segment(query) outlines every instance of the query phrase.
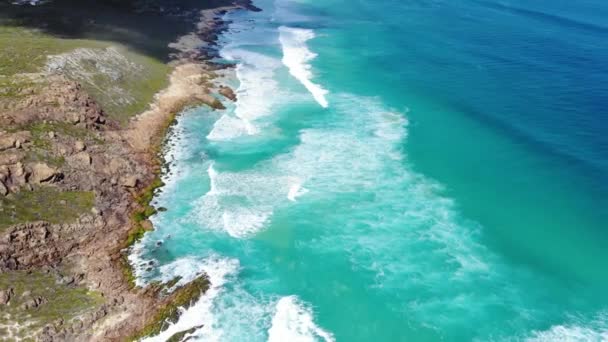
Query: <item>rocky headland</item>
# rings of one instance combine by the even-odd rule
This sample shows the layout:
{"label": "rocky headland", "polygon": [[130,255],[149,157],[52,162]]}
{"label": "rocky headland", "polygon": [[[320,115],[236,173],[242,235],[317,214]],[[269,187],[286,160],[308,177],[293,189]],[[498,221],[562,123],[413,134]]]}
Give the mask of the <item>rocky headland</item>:
{"label": "rocky headland", "polygon": [[[246,1],[216,1],[208,8],[186,11],[156,6],[153,1],[143,1],[128,9],[138,15],[151,12],[155,16],[184,16],[184,21],[192,20],[192,30],[169,42],[169,56],[161,63],[153,62],[125,47],[125,43],[99,42],[60,37],[65,49],[36,57],[41,64],[30,70],[29,65],[19,70],[0,68],[0,313],[0,340],[85,341],[116,341],[135,340],[162,331],[167,321],[176,320],[180,306],[187,306],[204,292],[209,284],[204,274],[190,283],[176,289],[170,284],[151,284],[144,288],[134,286],[132,269],[126,260],[127,249],[147,230],[154,229],[148,219],[157,209],[149,205],[155,190],[161,186],[162,157],[159,153],[165,135],[176,114],[188,106],[207,105],[216,109],[224,108],[222,102],[237,100],[233,90],[214,81],[217,71],[226,67],[210,63],[218,33],[226,27],[220,17],[228,10],[255,9]],[[56,38],[51,33],[27,26],[28,20],[14,22],[33,9],[24,9],[21,15],[4,22],[0,34],[0,43],[18,34],[31,35],[34,47]],[[17,59],[23,57],[20,50],[0,57]],[[147,109],[137,114],[143,100]],[[157,87],[142,90],[151,83]],[[175,339],[187,336],[186,331]]]}

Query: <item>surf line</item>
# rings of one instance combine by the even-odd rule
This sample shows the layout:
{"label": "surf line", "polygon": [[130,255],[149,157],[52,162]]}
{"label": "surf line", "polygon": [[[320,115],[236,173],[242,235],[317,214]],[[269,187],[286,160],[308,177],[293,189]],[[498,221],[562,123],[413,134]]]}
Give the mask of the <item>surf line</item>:
{"label": "surf line", "polygon": [[290,74],[298,80],[308,90],[319,105],[324,108],[330,107],[326,97],[329,92],[320,85],[316,84],[311,80],[313,77],[310,62],[316,58],[317,54],[311,51],[305,42],[314,38],[315,34],[313,30],[287,27],[282,25],[279,29],[279,40],[282,46],[283,55],[282,62],[289,70]]}

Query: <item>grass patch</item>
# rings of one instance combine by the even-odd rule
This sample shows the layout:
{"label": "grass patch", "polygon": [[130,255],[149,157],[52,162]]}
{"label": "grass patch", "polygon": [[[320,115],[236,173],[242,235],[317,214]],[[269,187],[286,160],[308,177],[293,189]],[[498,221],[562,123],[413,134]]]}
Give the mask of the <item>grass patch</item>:
{"label": "grass patch", "polygon": [[29,77],[22,77],[15,75],[11,77],[0,74],[0,100],[5,99],[18,99],[23,98],[29,95],[35,94],[40,88],[40,84],[35,82]]}
{"label": "grass patch", "polygon": [[103,143],[104,142],[91,131],[85,128],[79,127],[69,123],[61,122],[37,122],[14,130],[14,131],[25,130],[31,132],[32,136],[32,143],[35,148],[49,149],[52,145],[51,139],[48,133],[53,132],[58,135],[63,136],[67,136],[87,142],[93,142],[97,144]]}
{"label": "grass patch", "polygon": [[[168,76],[171,70],[169,66],[153,58],[137,54],[120,46],[117,50],[140,69],[133,69],[123,68],[121,76],[117,79],[105,74],[98,74],[93,86],[82,83],[89,92],[102,106],[108,115],[122,124],[126,124],[130,118],[145,111],[153,101],[156,94],[169,85]],[[108,92],[107,89],[114,89],[114,92]]]}
{"label": "grass patch", "polygon": [[22,191],[0,198],[0,229],[6,228],[12,225],[29,222],[38,221],[46,221],[52,223],[67,223],[75,221],[80,215],[91,210],[94,204],[95,197],[93,192],[71,191],[61,191],[55,188],[42,186],[32,191]]}
{"label": "grass patch", "polygon": [[[4,326],[4,330],[16,337],[26,338],[46,325],[61,319],[67,322],[77,316],[87,312],[103,303],[103,299],[99,293],[88,291],[85,287],[64,285],[57,283],[55,274],[39,272],[12,271],[10,272],[0,273],[0,289],[14,288],[14,295],[10,300],[10,305],[0,306],[0,326]],[[26,301],[40,296],[47,301],[38,307],[25,310],[22,306]],[[14,328],[6,328],[16,322],[21,326],[16,332]],[[22,296],[26,292],[31,292],[27,297]]]}
{"label": "grass patch", "polygon": [[42,162],[54,167],[62,167],[65,163],[65,158],[62,156],[58,156],[47,150],[41,149],[35,149],[31,150],[28,150],[23,161],[25,163],[31,163]]}
{"label": "grass patch", "polygon": [[87,39],[70,39],[53,36],[33,29],[6,25],[0,27],[0,98],[11,99],[19,98],[32,89],[32,84],[18,74],[42,72],[49,63],[58,67],[53,69],[82,84],[84,88],[102,107],[110,117],[124,124],[131,117],[144,111],[153,100],[155,94],[167,86],[170,67],[160,60],[137,53],[117,43]]}
{"label": "grass patch", "polygon": [[51,36],[32,29],[27,29],[16,26],[0,26],[0,56],[0,75],[9,77],[18,74],[39,72],[47,61],[47,56],[64,53],[80,47],[99,48],[107,47],[109,43],[91,40],[77,39],[64,39]]}

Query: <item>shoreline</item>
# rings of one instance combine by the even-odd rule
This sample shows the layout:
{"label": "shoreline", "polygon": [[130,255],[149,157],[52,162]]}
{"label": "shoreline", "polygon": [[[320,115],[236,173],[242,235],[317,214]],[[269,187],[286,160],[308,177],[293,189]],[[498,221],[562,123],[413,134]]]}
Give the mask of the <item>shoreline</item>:
{"label": "shoreline", "polygon": [[[135,196],[136,207],[131,213],[131,227],[124,241],[115,252],[120,255],[113,264],[120,269],[129,288],[143,291],[143,296],[150,299],[155,310],[134,312],[140,321],[139,328],[134,330],[129,324],[121,327],[121,336],[126,336],[128,340],[136,340],[158,334],[166,328],[166,321],[176,322],[179,318],[179,307],[188,307],[204,294],[210,285],[207,275],[203,274],[189,282],[168,292],[177,278],[165,284],[152,283],[142,288],[135,286],[135,275],[128,258],[130,247],[140,240],[146,232],[154,229],[153,224],[147,219],[158,210],[150,205],[156,190],[163,187],[162,173],[166,171],[161,150],[171,126],[182,112],[188,108],[205,105],[213,109],[225,109],[218,96],[233,101],[237,99],[220,94],[219,88],[227,88],[231,94],[233,90],[222,85],[216,86],[213,82],[217,76],[215,71],[228,67],[216,65],[210,61],[215,55],[215,44],[220,34],[228,27],[221,17],[230,10],[257,10],[247,0],[240,3],[201,11],[201,19],[197,24],[196,39],[184,43],[184,38],[191,39],[192,33],[178,38],[179,45],[169,44],[180,52],[172,55],[170,64],[173,68],[169,76],[169,85],[155,96],[155,100],[148,110],[132,118],[127,128],[119,134],[128,143],[134,153],[142,155],[153,176]],[[104,328],[97,327],[97,332],[91,339],[107,340],[107,331],[116,331],[116,324],[112,326],[106,323],[114,320],[116,316],[105,319],[102,323]],[[120,312],[116,321],[127,321],[126,313]],[[186,332],[178,332],[175,336],[186,335]],[[215,89],[216,96],[211,95]],[[137,306],[143,306],[140,301]]]}
{"label": "shoreline", "polygon": [[[214,84],[216,70],[227,67],[211,63],[217,38],[228,26],[220,17],[231,10],[256,10],[249,1],[243,0],[231,5],[202,10],[195,31],[178,38],[171,47],[179,52],[171,55],[169,85],[157,94],[149,109],[131,119],[126,128],[121,128],[110,119],[106,118],[99,106],[87,122],[86,129],[97,129],[104,146],[88,145],[76,154],[74,165],[80,163],[78,171],[57,177],[56,187],[83,188],[95,194],[95,203],[90,213],[81,215],[74,224],[55,224],[44,222],[18,224],[0,232],[0,272],[37,271],[52,275],[64,273],[75,279],[71,284],[81,286],[100,294],[104,303],[94,311],[67,321],[61,320],[47,326],[33,335],[44,341],[65,340],[116,341],[133,340],[158,333],[165,328],[164,320],[177,320],[180,306],[187,306],[200,297],[209,286],[208,278],[203,275],[169,293],[170,284],[151,284],[141,289],[133,285],[133,271],[125,256],[127,249],[153,227],[148,218],[157,211],[150,204],[156,189],[162,186],[161,176],[163,161],[160,151],[169,128],[178,114],[188,107],[206,105],[214,109],[223,109],[219,96],[228,101],[235,101],[232,90],[222,85]],[[94,101],[90,99],[85,102],[88,109]],[[12,192],[19,193],[19,187]],[[89,180],[90,185],[82,185]]]}

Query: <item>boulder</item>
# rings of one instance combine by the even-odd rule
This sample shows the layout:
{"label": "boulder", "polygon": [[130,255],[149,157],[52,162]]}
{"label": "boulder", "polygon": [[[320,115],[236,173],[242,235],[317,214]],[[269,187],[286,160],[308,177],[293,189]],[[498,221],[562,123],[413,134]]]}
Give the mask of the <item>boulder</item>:
{"label": "boulder", "polygon": [[0,150],[5,150],[11,148],[13,148],[15,145],[16,141],[12,135],[3,135],[1,136],[0,137]]}
{"label": "boulder", "polygon": [[67,161],[70,166],[77,168],[85,168],[90,166],[92,162],[92,158],[91,157],[88,153],[84,152],[79,152],[67,158]]}
{"label": "boulder", "polygon": [[141,222],[141,226],[144,230],[148,231],[152,231],[154,228],[153,223],[149,220],[145,220]]}
{"label": "boulder", "polygon": [[12,148],[19,148],[22,144],[31,141],[31,133],[28,131],[20,131],[22,132],[10,133],[6,133],[0,134],[0,151]]}
{"label": "boulder", "polygon": [[76,141],[74,146],[76,151],[79,152],[85,151],[86,147],[84,143],[85,142],[80,141]]}
{"label": "boulder", "polygon": [[220,86],[219,93],[232,101],[236,101],[237,99],[237,97],[233,90],[229,87],[225,86]]}
{"label": "boulder", "polygon": [[38,163],[31,166],[32,173],[29,179],[30,183],[34,183],[37,184],[45,182],[51,182],[56,179],[56,177],[61,173],[56,169],[51,167],[46,164],[42,163]]}
{"label": "boulder", "polygon": [[5,152],[0,152],[0,165],[6,165],[15,164],[19,162],[23,157],[24,153],[20,151],[3,151]]}
{"label": "boulder", "polygon": [[45,303],[49,301],[45,298],[41,297],[38,296],[38,297],[30,299],[23,303],[21,307],[23,310],[27,310],[36,308]]}
{"label": "boulder", "polygon": [[14,292],[13,288],[11,288],[4,290],[0,290],[0,305],[4,305],[8,304],[13,296],[14,296]]}
{"label": "boulder", "polygon": [[[10,179],[11,186],[9,188],[13,187],[18,189],[18,188],[26,183],[26,178],[28,174],[22,164],[20,162],[12,165],[8,165],[9,172],[8,172]],[[4,184],[8,186],[8,182]]]}
{"label": "boulder", "polygon": [[122,179],[121,184],[122,185],[125,187],[129,188],[133,188],[136,187],[139,181],[137,177],[135,176],[127,176]]}
{"label": "boulder", "polygon": [[9,191],[8,189],[2,180],[0,180],[0,194],[1,196],[5,196],[7,195]]}

